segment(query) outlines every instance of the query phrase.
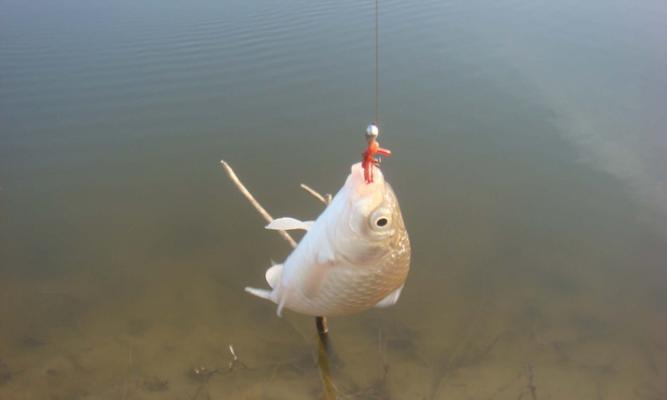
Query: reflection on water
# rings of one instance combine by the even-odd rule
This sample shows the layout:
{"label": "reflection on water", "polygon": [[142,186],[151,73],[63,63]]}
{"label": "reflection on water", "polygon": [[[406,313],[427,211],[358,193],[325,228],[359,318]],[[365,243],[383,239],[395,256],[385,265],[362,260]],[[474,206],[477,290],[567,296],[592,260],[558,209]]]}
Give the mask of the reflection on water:
{"label": "reflection on water", "polygon": [[[413,399],[667,399],[667,237],[664,115],[667,87],[664,42],[667,12],[662,2],[476,1],[381,2],[383,144],[395,152],[382,166],[399,197],[414,247],[412,272],[397,307],[331,320],[330,350],[320,348],[311,319],[290,313],[280,320],[271,305],[248,297],[241,288],[259,283],[271,259],[280,260],[291,250],[260,219],[224,175],[217,161],[227,159],[252,191],[273,215],[312,219],[322,207],[297,187],[302,181],[322,191],[335,192],[362,149],[364,128],[372,116],[372,2],[246,1],[147,2],[0,1],[0,399],[304,398]],[[230,344],[244,367],[231,368]]]}

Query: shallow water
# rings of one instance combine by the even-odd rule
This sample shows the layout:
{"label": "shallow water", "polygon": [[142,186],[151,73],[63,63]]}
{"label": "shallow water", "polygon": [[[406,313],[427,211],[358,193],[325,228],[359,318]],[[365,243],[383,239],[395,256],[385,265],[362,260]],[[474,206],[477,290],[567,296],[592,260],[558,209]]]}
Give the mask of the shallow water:
{"label": "shallow water", "polygon": [[[290,313],[277,319],[274,306],[242,293],[244,285],[262,285],[264,269],[290,251],[276,234],[262,229],[263,222],[229,182],[217,162],[224,157],[272,214],[312,219],[323,207],[298,188],[302,181],[324,192],[335,192],[361,151],[363,130],[373,114],[372,2],[251,1],[137,2],[3,0],[0,11],[0,399],[121,399],[316,398],[325,395],[312,319]],[[395,152],[382,166],[400,200],[413,245],[413,268],[399,304],[394,308],[331,320],[331,377],[340,398],[451,399],[667,399],[667,173],[664,105],[667,101],[667,7],[663,1],[459,1],[381,1],[381,143]],[[199,367],[221,370],[206,380],[191,373]],[[230,344],[240,359],[230,372]]]}

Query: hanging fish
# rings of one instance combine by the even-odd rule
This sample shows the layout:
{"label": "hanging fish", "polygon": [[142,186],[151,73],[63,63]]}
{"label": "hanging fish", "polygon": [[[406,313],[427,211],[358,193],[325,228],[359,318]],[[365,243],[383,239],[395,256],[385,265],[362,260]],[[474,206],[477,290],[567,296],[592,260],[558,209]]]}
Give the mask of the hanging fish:
{"label": "hanging fish", "polygon": [[[353,165],[345,183],[321,215],[314,221],[303,222],[292,218],[277,218],[265,228],[276,230],[302,229],[307,231],[298,245],[282,264],[275,265],[267,270],[265,276],[271,290],[267,290],[245,287],[245,291],[278,304],[277,315],[281,315],[283,308],[314,316],[331,316],[354,313],[373,307],[385,307],[395,304],[401,293],[409,270],[410,260],[410,243],[397,199],[389,183],[385,181],[382,172],[376,167],[375,174],[369,174],[368,167],[372,169],[375,163],[358,163]],[[369,149],[372,143],[374,139],[369,139]]]}

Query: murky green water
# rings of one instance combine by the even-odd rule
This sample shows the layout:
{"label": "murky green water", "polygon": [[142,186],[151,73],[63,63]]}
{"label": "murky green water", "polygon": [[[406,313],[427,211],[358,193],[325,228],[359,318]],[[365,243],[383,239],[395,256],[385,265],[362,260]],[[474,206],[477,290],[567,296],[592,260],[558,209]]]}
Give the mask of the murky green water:
{"label": "murky green water", "polygon": [[[324,395],[313,320],[291,313],[277,319],[273,305],[244,294],[244,285],[262,285],[264,269],[290,251],[229,183],[218,161],[228,160],[256,196],[275,215],[312,219],[322,207],[298,188],[302,181],[324,192],[335,192],[363,148],[363,130],[373,115],[372,2],[250,1],[0,1],[0,11],[0,399],[309,399]],[[667,7],[663,1],[382,1],[381,6],[381,101],[382,143],[396,154],[382,165],[400,199],[413,244],[413,268],[400,302],[394,308],[331,320],[331,376],[341,399],[666,399],[667,395],[667,145],[665,106],[667,99]],[[204,379],[191,373],[199,367],[222,371]],[[240,359],[230,372],[230,344]]]}

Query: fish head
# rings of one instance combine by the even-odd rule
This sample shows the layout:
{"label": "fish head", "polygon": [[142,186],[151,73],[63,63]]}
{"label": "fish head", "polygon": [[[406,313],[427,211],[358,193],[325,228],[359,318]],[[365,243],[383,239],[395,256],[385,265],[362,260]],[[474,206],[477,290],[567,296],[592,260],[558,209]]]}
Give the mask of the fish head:
{"label": "fish head", "polygon": [[409,251],[409,243],[407,234],[398,201],[390,184],[386,182],[380,169],[374,166],[374,181],[370,183],[365,182],[363,169],[360,162],[353,165],[342,191],[344,195],[341,199],[343,202],[335,231],[333,243],[337,254],[353,265],[374,265],[386,257],[390,257],[398,252]]}

